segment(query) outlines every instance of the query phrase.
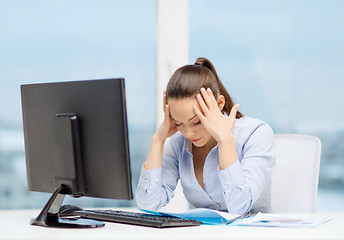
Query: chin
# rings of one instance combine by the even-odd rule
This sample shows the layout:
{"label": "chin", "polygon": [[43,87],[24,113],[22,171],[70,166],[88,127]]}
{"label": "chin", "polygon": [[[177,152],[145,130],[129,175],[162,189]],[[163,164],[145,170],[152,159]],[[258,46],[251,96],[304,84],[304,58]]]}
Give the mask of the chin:
{"label": "chin", "polygon": [[192,142],[194,146],[199,147],[203,147],[206,143],[205,144],[202,140],[198,142]]}

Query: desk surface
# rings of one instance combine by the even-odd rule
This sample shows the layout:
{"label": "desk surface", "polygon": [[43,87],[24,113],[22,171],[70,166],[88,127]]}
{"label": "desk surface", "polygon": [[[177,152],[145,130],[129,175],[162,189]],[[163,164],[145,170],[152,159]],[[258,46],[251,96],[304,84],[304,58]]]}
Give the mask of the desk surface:
{"label": "desk surface", "polygon": [[[159,229],[121,224],[111,223],[106,223],[105,227],[93,229],[63,229],[47,228],[29,225],[30,219],[37,216],[39,210],[2,210],[0,213],[0,239],[33,239],[37,240],[42,239],[151,239],[195,239],[199,240],[206,239],[292,239],[344,239],[344,213],[317,213],[316,216],[325,216],[333,219],[331,221],[315,228],[307,229],[296,229],[263,227],[223,226],[218,225],[214,226],[205,225],[194,227]],[[310,214],[302,214],[306,216]]]}

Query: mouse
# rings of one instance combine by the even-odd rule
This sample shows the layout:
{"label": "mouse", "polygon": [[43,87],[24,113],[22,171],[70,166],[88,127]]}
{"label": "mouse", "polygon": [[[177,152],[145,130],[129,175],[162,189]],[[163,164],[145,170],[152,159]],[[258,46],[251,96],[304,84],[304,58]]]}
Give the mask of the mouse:
{"label": "mouse", "polygon": [[74,216],[73,212],[79,210],[83,210],[83,209],[77,206],[72,206],[74,205],[65,204],[67,205],[62,205],[60,208],[59,212],[59,216],[61,217]]}

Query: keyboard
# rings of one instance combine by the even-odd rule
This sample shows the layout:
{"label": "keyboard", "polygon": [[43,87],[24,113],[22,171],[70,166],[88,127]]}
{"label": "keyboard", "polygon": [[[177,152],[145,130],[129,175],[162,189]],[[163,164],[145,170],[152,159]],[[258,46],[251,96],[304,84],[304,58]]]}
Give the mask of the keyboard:
{"label": "keyboard", "polygon": [[73,212],[73,215],[83,218],[93,219],[96,220],[112,222],[128,224],[144,226],[160,228],[174,227],[197,226],[201,225],[203,223],[198,221],[189,219],[185,219],[181,218],[164,216],[158,216],[151,214],[124,211],[108,210],[77,210]]}

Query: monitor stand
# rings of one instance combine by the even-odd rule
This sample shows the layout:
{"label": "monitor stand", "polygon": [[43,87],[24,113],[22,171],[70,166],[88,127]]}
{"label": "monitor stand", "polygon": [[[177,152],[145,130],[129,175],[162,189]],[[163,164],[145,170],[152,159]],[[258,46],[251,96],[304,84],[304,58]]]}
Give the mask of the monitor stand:
{"label": "monitor stand", "polygon": [[32,225],[48,227],[63,228],[90,228],[103,227],[105,224],[99,221],[88,219],[81,219],[76,216],[75,218],[60,218],[59,213],[60,208],[65,197],[66,186],[62,185],[56,189],[40,213],[36,218],[31,220],[30,224]]}

